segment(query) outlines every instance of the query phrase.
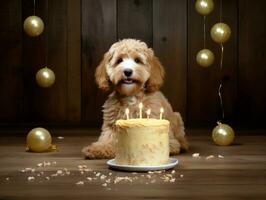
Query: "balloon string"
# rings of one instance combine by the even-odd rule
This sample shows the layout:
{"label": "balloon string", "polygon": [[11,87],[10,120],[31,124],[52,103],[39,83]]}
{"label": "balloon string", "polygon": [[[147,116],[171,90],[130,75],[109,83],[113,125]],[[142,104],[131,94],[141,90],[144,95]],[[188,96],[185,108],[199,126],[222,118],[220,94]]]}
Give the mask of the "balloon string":
{"label": "balloon string", "polygon": [[220,72],[222,70],[223,62],[223,61],[224,47],[222,43],[221,44],[221,55],[220,68]]}
{"label": "balloon string", "polygon": [[[222,81],[221,79],[218,90],[218,94],[220,102],[221,111],[222,113],[222,120],[223,120],[225,115],[224,112],[223,100],[222,95],[222,91],[221,91],[223,87]],[[220,68],[220,73],[222,72],[223,64],[223,60],[224,48],[222,42],[221,45],[221,53]]]}
{"label": "balloon string", "polygon": [[224,114],[223,101],[221,92],[223,85],[221,82],[219,86],[218,92],[220,103],[222,114],[222,120],[224,120]]}
{"label": "balloon string", "polygon": [[222,8],[223,4],[222,6],[222,0],[220,0],[220,22],[222,22]]}
{"label": "balloon string", "polygon": [[203,28],[204,36],[204,48],[205,50],[206,42],[206,17],[204,14],[204,24]]}
{"label": "balloon string", "polygon": [[49,48],[48,43],[49,39],[48,24],[49,18],[49,14],[48,9],[49,9],[48,5],[49,6],[48,4],[49,0],[47,0],[46,7],[46,14],[47,12],[46,17],[46,27],[45,25],[46,33],[46,47],[45,58],[46,68],[48,64],[48,58]]}
{"label": "balloon string", "polygon": [[34,13],[34,17],[35,15],[35,0],[33,1],[34,7],[33,9]]}

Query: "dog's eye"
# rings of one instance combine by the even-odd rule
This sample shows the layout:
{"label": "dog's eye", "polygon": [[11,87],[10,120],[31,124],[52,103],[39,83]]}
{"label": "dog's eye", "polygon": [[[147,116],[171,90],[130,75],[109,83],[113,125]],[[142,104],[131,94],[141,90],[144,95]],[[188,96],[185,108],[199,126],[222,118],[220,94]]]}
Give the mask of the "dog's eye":
{"label": "dog's eye", "polygon": [[135,58],[135,62],[139,64],[140,63],[142,63],[140,59],[139,58]]}
{"label": "dog's eye", "polygon": [[123,60],[124,59],[120,58],[116,61],[116,64],[120,64]]}

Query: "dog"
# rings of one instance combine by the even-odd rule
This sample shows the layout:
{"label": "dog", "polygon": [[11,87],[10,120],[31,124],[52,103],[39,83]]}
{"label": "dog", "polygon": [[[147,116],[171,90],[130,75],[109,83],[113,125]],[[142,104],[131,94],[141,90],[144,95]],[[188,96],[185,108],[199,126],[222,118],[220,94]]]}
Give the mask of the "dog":
{"label": "dog", "polygon": [[154,54],[153,50],[147,46],[144,42],[134,39],[124,39],[115,43],[110,47],[109,51],[105,53],[103,58],[96,70],[95,75],[96,82],[99,88],[105,91],[113,90],[106,101],[103,106],[103,122],[101,134],[97,141],[88,146],[83,148],[82,151],[86,158],[91,159],[107,159],[115,157],[114,139],[117,130],[115,124],[116,120],[121,119],[125,119],[125,109],[129,108],[131,117],[137,118],[139,111],[138,105],[141,101],[143,105],[143,110],[151,109],[150,118],[157,118],[160,114],[160,107],[164,108],[164,118],[170,121],[169,142],[170,155],[176,155],[180,153],[181,149],[186,150],[188,149],[188,143],[185,136],[184,128],[184,124],[180,114],[176,112],[173,112],[172,108],[168,101],[159,90],[163,83],[165,72],[163,67],[159,60]]}

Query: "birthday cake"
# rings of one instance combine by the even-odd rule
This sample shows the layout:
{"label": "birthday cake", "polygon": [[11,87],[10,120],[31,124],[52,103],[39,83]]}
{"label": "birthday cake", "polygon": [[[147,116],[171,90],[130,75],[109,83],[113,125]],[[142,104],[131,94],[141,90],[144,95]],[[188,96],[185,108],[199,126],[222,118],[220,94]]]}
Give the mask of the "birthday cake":
{"label": "birthday cake", "polygon": [[116,164],[123,165],[148,166],[154,166],[164,164],[168,162],[169,156],[169,138],[168,134],[169,130],[169,121],[162,119],[128,119],[126,120],[117,120],[116,123],[117,130],[116,141],[116,155],[115,160]]}

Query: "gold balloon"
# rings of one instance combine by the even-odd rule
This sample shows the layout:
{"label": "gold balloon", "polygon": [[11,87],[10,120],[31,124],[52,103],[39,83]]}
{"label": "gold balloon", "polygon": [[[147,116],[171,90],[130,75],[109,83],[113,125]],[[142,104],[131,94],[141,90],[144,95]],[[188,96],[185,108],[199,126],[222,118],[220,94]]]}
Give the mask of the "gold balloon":
{"label": "gold balloon", "polygon": [[214,25],[211,30],[211,37],[215,42],[219,43],[223,43],[225,42],[230,38],[231,34],[231,30],[229,26],[227,24],[223,23],[218,23]]}
{"label": "gold balloon", "polygon": [[55,80],[55,76],[54,72],[50,69],[46,67],[45,67],[41,69],[36,73],[36,80],[39,86],[42,87],[49,87],[54,84]]}
{"label": "gold balloon", "polygon": [[44,29],[44,24],[41,18],[37,16],[30,16],[25,19],[23,27],[25,32],[30,36],[33,37],[39,36],[43,31]]}
{"label": "gold balloon", "polygon": [[47,130],[43,128],[34,128],[28,133],[27,138],[27,147],[28,147],[30,151],[37,152],[43,152],[48,150],[51,148],[52,144],[51,145],[52,140],[51,136],[48,130]]}
{"label": "gold balloon", "polygon": [[235,135],[234,131],[229,125],[218,122],[218,125],[213,129],[212,134],[213,141],[218,145],[225,146],[229,145],[233,142]]}
{"label": "gold balloon", "polygon": [[214,9],[214,5],[213,0],[197,0],[195,4],[195,8],[198,13],[202,15],[206,15],[210,14],[213,10]]}
{"label": "gold balloon", "polygon": [[214,61],[214,54],[208,49],[203,49],[201,50],[197,53],[196,60],[198,64],[199,65],[203,67],[208,67],[212,65]]}

